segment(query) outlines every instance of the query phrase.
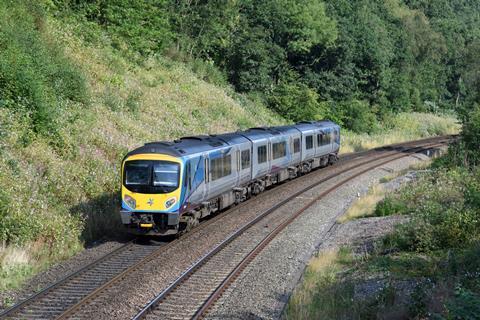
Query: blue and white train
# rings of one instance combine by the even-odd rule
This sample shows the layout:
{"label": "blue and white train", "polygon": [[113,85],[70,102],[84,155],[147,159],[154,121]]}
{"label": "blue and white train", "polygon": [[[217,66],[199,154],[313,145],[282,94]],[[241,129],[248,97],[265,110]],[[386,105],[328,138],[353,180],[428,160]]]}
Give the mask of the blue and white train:
{"label": "blue and white train", "polygon": [[303,122],[287,126],[252,128],[245,131],[215,135],[186,137],[170,142],[155,142],[149,143],[128,153],[122,163],[122,202],[121,215],[122,223],[136,233],[159,235],[178,234],[189,230],[199,223],[201,219],[227,207],[241,202],[273,185],[309,172],[314,169],[332,164],[337,160],[340,143],[340,127],[334,123],[328,120]]}

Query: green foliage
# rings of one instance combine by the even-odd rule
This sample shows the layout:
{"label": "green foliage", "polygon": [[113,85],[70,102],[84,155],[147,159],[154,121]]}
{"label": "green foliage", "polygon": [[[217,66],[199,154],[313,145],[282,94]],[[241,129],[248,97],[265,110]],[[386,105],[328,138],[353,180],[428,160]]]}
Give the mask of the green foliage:
{"label": "green foliage", "polygon": [[407,206],[400,200],[390,196],[387,196],[387,197],[378,203],[376,207],[374,212],[374,216],[387,216],[397,214],[405,214],[406,210],[407,210]]}
{"label": "green foliage", "polygon": [[454,298],[449,301],[446,306],[448,312],[447,315],[447,319],[477,319],[480,312],[480,295],[467,289],[465,289],[460,286],[456,288]]}
{"label": "green foliage", "polygon": [[[112,34],[113,45],[120,49],[130,49],[138,52],[144,55],[152,54],[163,50],[168,47],[171,43],[173,35],[170,26],[169,17],[167,13],[167,0],[155,1],[143,0],[139,1],[135,0],[90,0],[86,1],[74,0],[53,0],[55,9],[61,11],[65,14],[71,14],[71,10],[87,20],[98,23]],[[129,48],[123,48],[126,43]]]}
{"label": "green foliage", "polygon": [[317,93],[303,84],[283,83],[275,88],[269,98],[269,104],[272,109],[281,115],[286,119],[295,122],[303,120],[318,120],[326,118],[328,110],[327,107],[319,102]]}
{"label": "green foliage", "polygon": [[60,46],[51,38],[45,26],[45,14],[41,6],[35,2],[26,0],[18,1],[7,1],[0,2],[0,108],[8,108],[13,111],[23,112],[29,115],[35,131],[45,136],[53,136],[58,128],[55,124],[56,115],[66,101],[74,101],[83,103],[87,102],[87,91],[84,76],[65,56]]}
{"label": "green foliage", "polygon": [[335,107],[335,112],[341,123],[347,128],[355,132],[360,133],[372,133],[377,130],[378,125],[377,118],[375,114],[368,103],[369,102],[356,100],[355,99],[349,101],[338,103]]}
{"label": "green foliage", "polygon": [[[400,211],[412,214],[411,220],[407,223],[398,227],[395,233],[387,239],[387,243],[403,250],[426,252],[434,250],[453,248],[460,248],[465,245],[473,243],[479,239],[480,229],[480,203],[476,194],[479,190],[480,171],[476,170],[473,174],[465,169],[452,169],[448,171],[434,171],[429,177],[425,177],[413,188],[406,189],[396,201],[401,203]],[[378,206],[378,212],[390,212],[389,201]]]}
{"label": "green foliage", "polygon": [[439,159],[434,163],[434,167],[451,167],[462,166],[468,168],[473,168],[480,164],[480,106],[476,106],[473,110],[468,113],[463,125],[459,140],[448,148],[449,150],[446,156]]}
{"label": "green foliage", "polygon": [[[227,80],[240,92],[253,93],[289,119],[298,119],[317,114],[315,105],[320,105],[323,113],[344,123],[347,128],[357,132],[373,132],[377,126],[376,122],[387,114],[404,111],[433,112],[455,109],[465,116],[480,99],[479,83],[480,19],[475,13],[480,9],[478,4],[464,0],[445,1],[377,0],[350,1],[326,0],[322,2],[311,0],[293,0],[189,1],[165,0],[155,2],[127,0],[55,0],[47,2],[50,11],[68,17],[72,14],[90,23],[81,25],[83,38],[106,39],[96,28],[103,28],[111,44],[140,63],[149,56],[163,54],[190,64],[200,77],[213,83],[224,85]],[[307,93],[309,111],[303,111],[301,106],[292,109],[291,101],[298,97],[299,92]]]}

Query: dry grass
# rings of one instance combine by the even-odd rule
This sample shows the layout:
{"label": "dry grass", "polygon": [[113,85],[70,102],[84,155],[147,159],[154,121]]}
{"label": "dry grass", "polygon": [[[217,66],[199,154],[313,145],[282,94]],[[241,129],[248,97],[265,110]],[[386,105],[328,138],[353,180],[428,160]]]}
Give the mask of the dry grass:
{"label": "dry grass", "polygon": [[336,248],[323,251],[311,259],[306,269],[301,283],[294,291],[291,297],[283,315],[283,319],[316,319],[326,310],[332,310],[336,305],[339,300],[349,299],[348,297],[350,293],[341,288],[332,292],[332,285],[336,283],[338,273],[344,269],[345,265],[349,264],[353,261],[350,249],[346,248]]}
{"label": "dry grass", "polygon": [[331,279],[335,278],[335,272],[337,269],[338,249],[325,250],[317,256],[312,258],[309,263],[305,272],[304,278],[300,286],[296,288],[289,301],[287,308],[286,319],[308,319],[309,315],[309,311],[305,307],[311,305],[314,298],[314,294],[320,281],[325,281],[324,277]]}
{"label": "dry grass", "polygon": [[390,124],[385,124],[386,128],[377,133],[369,134],[360,134],[354,133],[344,130],[342,136],[342,143],[340,153],[346,153],[362,151],[382,146],[434,136],[452,134],[458,133],[460,129],[460,125],[455,117],[446,115],[438,115],[423,113],[400,113],[393,118]]}
{"label": "dry grass", "polygon": [[[284,120],[270,112],[266,107],[235,93],[228,87],[222,88],[199,79],[187,66],[158,57],[140,64],[128,60],[110,46],[106,36],[97,43],[85,42],[76,25],[51,18],[45,28],[50,37],[61,42],[65,48],[66,55],[82,68],[89,85],[91,101],[88,105],[68,103],[59,108],[56,118],[60,138],[53,143],[35,135],[27,116],[0,107],[0,212],[2,232],[1,236],[16,245],[2,249],[1,290],[14,287],[46,264],[55,262],[78,252],[85,241],[121,234],[118,212],[119,164],[127,151],[148,141],[169,140],[186,135],[217,133],[255,126],[283,124]],[[29,245],[41,239],[38,250],[42,257],[32,256]]]}
{"label": "dry grass", "polygon": [[11,246],[7,246],[4,244],[0,246],[0,291],[3,291],[11,287],[15,287],[27,278],[32,271],[34,265],[36,264],[32,255],[32,246],[30,245],[21,247]]}
{"label": "dry grass", "polygon": [[376,205],[385,197],[386,192],[382,185],[378,184],[372,187],[366,195],[357,199],[349,208],[346,213],[337,219],[337,223],[343,223],[357,218],[370,216],[374,213]]}

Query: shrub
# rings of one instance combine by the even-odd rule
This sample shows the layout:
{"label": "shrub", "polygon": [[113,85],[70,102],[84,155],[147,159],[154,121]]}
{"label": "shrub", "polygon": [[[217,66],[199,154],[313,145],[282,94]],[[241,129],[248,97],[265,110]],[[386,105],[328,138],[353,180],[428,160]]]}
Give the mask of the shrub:
{"label": "shrub", "polygon": [[374,214],[376,216],[386,216],[396,214],[403,214],[407,213],[407,207],[402,201],[391,196],[387,196],[386,198],[378,203],[375,209]]}
{"label": "shrub", "polygon": [[63,52],[53,39],[50,39],[45,27],[45,15],[42,8],[37,2],[25,0],[19,1],[6,0],[0,3],[0,65],[0,106],[28,114],[30,116],[34,131],[49,137],[55,133],[56,129],[54,120],[63,100],[71,100],[81,102],[87,102],[87,91],[84,77],[80,71],[64,56]]}
{"label": "shrub", "polygon": [[[480,202],[478,198],[478,180],[480,176],[478,172],[474,175],[464,169],[452,169],[447,171],[437,170],[428,177],[424,177],[420,183],[412,188],[402,191],[401,200],[408,209],[402,209],[412,213],[411,221],[398,227],[394,233],[386,241],[391,245],[406,250],[423,252],[442,249],[459,248],[478,240],[480,233]],[[389,212],[391,205],[384,204],[378,207],[379,212]]]}
{"label": "shrub", "polygon": [[448,319],[477,319],[480,314],[480,295],[477,294],[467,289],[465,289],[460,286],[456,288],[454,298],[447,302],[446,307],[448,314]]}
{"label": "shrub", "polygon": [[326,117],[328,109],[325,104],[320,103],[318,94],[313,90],[303,84],[291,83],[280,83],[272,92],[268,99],[268,103],[271,108],[285,118],[291,121],[314,120],[320,120]]}
{"label": "shrub", "polygon": [[106,29],[112,36],[112,44],[118,48],[124,47],[125,43],[132,49],[143,55],[155,53],[168,47],[171,43],[173,36],[170,26],[167,7],[168,2],[164,0],[160,1],[145,1],[125,0],[103,1],[92,0],[84,1],[54,0],[54,7],[58,10],[71,14],[71,10],[91,21],[97,23]]}
{"label": "shrub", "polygon": [[376,116],[371,107],[369,103],[365,101],[355,100],[351,100],[349,101],[341,102],[334,108],[336,113],[340,119],[343,124],[346,128],[358,133],[371,133],[375,131],[378,127],[378,122]]}

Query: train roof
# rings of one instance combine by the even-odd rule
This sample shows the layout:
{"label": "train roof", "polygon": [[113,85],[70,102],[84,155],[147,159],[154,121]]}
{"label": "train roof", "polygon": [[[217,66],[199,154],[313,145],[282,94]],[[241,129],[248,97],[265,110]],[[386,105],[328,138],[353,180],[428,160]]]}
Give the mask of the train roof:
{"label": "train roof", "polygon": [[273,136],[291,133],[298,133],[299,131],[313,130],[317,130],[321,127],[338,126],[334,123],[325,119],[325,121],[302,122],[295,125],[288,126],[266,127],[261,127],[251,128],[247,130],[215,135],[203,135],[183,137],[172,142],[166,141],[151,142],[144,145],[129,152],[125,158],[137,154],[151,153],[164,154],[176,157],[180,157],[226,147],[230,145],[248,142],[249,141],[262,140]]}

